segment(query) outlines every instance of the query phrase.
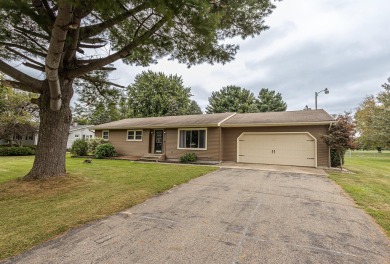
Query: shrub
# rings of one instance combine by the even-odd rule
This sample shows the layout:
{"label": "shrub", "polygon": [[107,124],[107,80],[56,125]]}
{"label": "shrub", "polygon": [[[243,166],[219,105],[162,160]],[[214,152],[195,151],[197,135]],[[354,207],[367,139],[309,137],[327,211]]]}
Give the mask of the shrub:
{"label": "shrub", "polygon": [[195,153],[187,153],[185,154],[179,158],[180,162],[183,163],[195,162],[197,159],[197,157]]}
{"label": "shrub", "polygon": [[95,157],[101,159],[105,157],[112,157],[116,155],[116,153],[115,149],[113,145],[109,143],[105,143],[97,146],[94,155],[95,153]]}
{"label": "shrub", "polygon": [[95,153],[95,151],[97,147],[98,146],[102,144],[107,143],[107,140],[103,139],[104,138],[95,137],[95,138],[88,140],[88,151],[91,153]]}
{"label": "shrub", "polygon": [[35,152],[32,148],[28,147],[1,147],[0,150],[0,156],[21,156],[34,155],[35,153]]}
{"label": "shrub", "polygon": [[340,158],[339,154],[336,149],[331,149],[330,153],[331,159],[331,167],[340,167],[343,163],[344,165],[344,160],[345,150],[343,153],[341,158],[341,162],[340,163]]}
{"label": "shrub", "polygon": [[80,156],[86,156],[88,153],[88,143],[84,140],[82,139],[78,139],[74,141],[71,148],[71,153]]}

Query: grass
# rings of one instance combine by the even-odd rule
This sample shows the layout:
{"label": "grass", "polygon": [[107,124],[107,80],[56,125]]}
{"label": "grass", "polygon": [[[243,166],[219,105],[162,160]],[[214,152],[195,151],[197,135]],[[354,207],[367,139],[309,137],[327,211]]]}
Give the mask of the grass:
{"label": "grass", "polygon": [[330,178],[337,182],[356,202],[360,206],[365,209],[367,213],[371,215],[383,228],[390,238],[390,151],[384,151],[383,153],[379,153],[376,151],[354,151],[350,154],[348,151],[345,158],[345,167],[353,173],[349,174],[334,172],[330,172]]}
{"label": "grass", "polygon": [[217,169],[213,167],[169,165],[162,164],[138,163],[116,160],[93,160],[91,164],[84,164],[82,159],[67,158],[67,165],[68,176],[55,179],[30,182],[23,181],[19,178],[26,174],[31,167],[34,157],[0,157],[0,260],[22,252],[40,243],[65,232],[70,229],[94,220],[99,219],[130,207],[143,201],[174,186],[188,181],[193,178],[206,174]]}

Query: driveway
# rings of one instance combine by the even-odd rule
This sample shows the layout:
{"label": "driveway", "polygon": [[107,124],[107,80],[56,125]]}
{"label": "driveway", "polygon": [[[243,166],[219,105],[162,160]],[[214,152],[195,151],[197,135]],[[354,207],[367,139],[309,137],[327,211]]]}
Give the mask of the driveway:
{"label": "driveway", "polygon": [[48,242],[5,263],[390,263],[390,241],[385,236],[379,226],[350,200],[335,183],[323,176],[299,173],[240,169],[221,169],[213,173],[190,181],[144,203],[105,219],[71,231],[62,237]]}

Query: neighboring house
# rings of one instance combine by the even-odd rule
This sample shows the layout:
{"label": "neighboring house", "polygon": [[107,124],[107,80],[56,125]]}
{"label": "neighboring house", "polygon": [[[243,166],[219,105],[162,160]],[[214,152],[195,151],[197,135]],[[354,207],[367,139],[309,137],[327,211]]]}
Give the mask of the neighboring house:
{"label": "neighboring house", "polygon": [[82,139],[86,140],[94,138],[95,136],[94,130],[91,130],[91,127],[93,127],[93,125],[77,125],[75,122],[70,128],[67,144],[67,148],[69,149],[71,148],[74,141],[78,139]]}
{"label": "neighboring house", "polygon": [[[34,132],[33,132],[22,135],[16,134],[13,137],[13,145],[30,146],[37,145],[38,141],[38,131]],[[0,139],[0,145],[9,145],[9,141],[4,139]]]}
{"label": "neighboring house", "polygon": [[93,128],[97,137],[101,137],[113,144],[118,154],[124,156],[141,157],[150,153],[160,154],[162,159],[177,160],[186,153],[194,152],[200,161],[216,162],[227,161],[249,163],[256,163],[318,167],[330,167],[330,152],[328,146],[321,140],[321,135],[329,133],[329,127],[336,120],[323,110],[306,110],[304,111],[271,112],[263,113],[247,113],[243,114],[227,113],[199,115],[138,118],[126,119],[109,123],[98,125]]}

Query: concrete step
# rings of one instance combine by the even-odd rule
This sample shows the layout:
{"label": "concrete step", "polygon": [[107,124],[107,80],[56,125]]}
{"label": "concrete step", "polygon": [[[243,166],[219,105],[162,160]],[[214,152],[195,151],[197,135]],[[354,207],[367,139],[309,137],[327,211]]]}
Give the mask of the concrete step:
{"label": "concrete step", "polygon": [[148,154],[144,154],[142,157],[141,156],[139,160],[144,161],[153,161],[157,162],[160,161],[164,161],[166,157],[165,156],[164,154],[158,154],[150,153],[146,153]]}

